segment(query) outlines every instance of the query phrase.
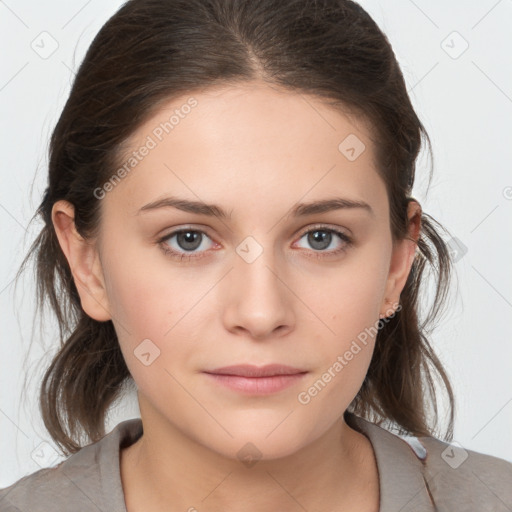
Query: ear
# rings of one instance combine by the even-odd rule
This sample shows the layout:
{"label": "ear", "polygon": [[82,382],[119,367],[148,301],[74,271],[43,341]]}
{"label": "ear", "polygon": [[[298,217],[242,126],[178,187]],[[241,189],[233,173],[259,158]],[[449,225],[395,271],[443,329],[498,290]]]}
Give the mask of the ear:
{"label": "ear", "polygon": [[98,321],[106,321],[111,319],[110,311],[100,259],[94,242],[83,238],[76,230],[74,219],[74,206],[67,201],[59,200],[52,207],[52,220],[60,246],[68,262],[77,289],[80,296],[82,308],[88,316]]}
{"label": "ear", "polygon": [[408,203],[408,235],[405,239],[394,242],[390,265],[383,302],[381,306],[381,318],[391,315],[400,301],[400,295],[404,287],[410,272],[416,254],[416,250],[421,228],[421,218],[422,210],[420,205],[417,201],[413,200]]}

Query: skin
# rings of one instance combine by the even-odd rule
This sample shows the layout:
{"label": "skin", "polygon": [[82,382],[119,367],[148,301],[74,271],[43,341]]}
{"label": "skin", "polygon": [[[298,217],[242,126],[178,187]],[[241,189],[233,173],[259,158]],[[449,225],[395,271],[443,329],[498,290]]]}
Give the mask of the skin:
{"label": "skin", "polygon": [[[85,240],[75,231],[73,206],[63,200],[54,204],[52,218],[62,248],[68,260],[86,313],[99,322],[112,319],[126,363],[137,385],[144,434],[139,441],[121,452],[120,468],[128,511],[193,510],[223,511],[306,510],[378,511],[379,500],[378,473],[371,442],[344,422],[343,414],[361,387],[371,359],[375,340],[371,336],[358,354],[307,404],[300,404],[297,394],[311,387],[365,329],[376,325],[381,314],[390,315],[399,300],[414,258],[420,227],[421,206],[416,202],[409,203],[410,239],[393,244],[389,222],[389,206],[385,186],[374,166],[374,145],[364,123],[329,107],[318,98],[283,91],[259,82],[220,87],[192,94],[198,103],[102,200],[101,234],[94,240]],[[278,362],[309,371],[299,383],[272,395],[248,397],[219,385],[201,371],[231,364],[247,363],[259,365]],[[140,207],[169,195],[219,205],[232,217],[222,220],[169,207],[140,213]],[[342,209],[295,219],[287,213],[296,203],[341,197],[368,202],[374,215],[362,209]],[[189,261],[172,258],[162,250],[162,244],[187,255],[186,247],[172,236],[159,246],[158,239],[182,227],[206,233],[192,251],[202,256]],[[190,95],[171,100],[130,138],[127,149],[139,149],[153,130],[186,102]],[[351,246],[335,235],[319,249],[306,231],[336,228],[354,239]],[[365,150],[352,162],[337,147],[351,133],[365,143]],[[235,251],[249,235],[255,239],[264,252],[250,264]],[[161,354],[147,366],[133,353],[145,338],[159,348]],[[251,468],[240,462],[237,452],[249,441],[255,445],[262,456]],[[342,246],[347,250],[335,255],[327,255]]]}

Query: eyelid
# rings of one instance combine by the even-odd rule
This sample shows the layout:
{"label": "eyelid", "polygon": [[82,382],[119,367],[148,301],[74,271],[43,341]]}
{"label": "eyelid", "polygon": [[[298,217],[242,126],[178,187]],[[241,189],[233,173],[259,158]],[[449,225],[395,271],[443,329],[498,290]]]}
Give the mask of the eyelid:
{"label": "eyelid", "polygon": [[186,231],[191,231],[201,233],[206,235],[213,241],[213,237],[210,233],[211,229],[206,226],[202,225],[191,225],[185,224],[183,225],[174,226],[163,231],[161,235],[157,235],[157,239],[161,241],[162,239],[166,239],[181,232]]}
{"label": "eyelid", "polygon": [[339,226],[335,225],[331,225],[327,223],[317,223],[308,226],[299,231],[296,236],[302,237],[305,234],[311,231],[318,230],[331,230],[335,232],[338,232],[348,237],[348,238],[352,238],[351,232],[346,228]]}

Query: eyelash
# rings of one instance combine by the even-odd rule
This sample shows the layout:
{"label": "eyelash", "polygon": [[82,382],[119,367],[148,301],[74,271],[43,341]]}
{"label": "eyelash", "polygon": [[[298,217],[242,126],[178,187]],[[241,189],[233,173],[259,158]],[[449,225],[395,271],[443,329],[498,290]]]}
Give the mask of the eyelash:
{"label": "eyelash", "polygon": [[[313,250],[313,254],[309,254],[308,257],[319,258],[333,257],[344,252],[353,245],[352,239],[344,233],[334,228],[323,225],[317,225],[301,233],[299,239],[308,234],[314,232],[321,231],[336,234],[345,244],[339,249],[329,251]],[[190,254],[178,252],[170,248],[165,242],[174,236],[183,233],[189,232],[202,234],[210,238],[204,231],[198,229],[188,228],[180,228],[180,229],[172,232],[157,240],[157,242],[164,254],[174,259],[188,261],[203,257],[202,255],[192,253]]]}

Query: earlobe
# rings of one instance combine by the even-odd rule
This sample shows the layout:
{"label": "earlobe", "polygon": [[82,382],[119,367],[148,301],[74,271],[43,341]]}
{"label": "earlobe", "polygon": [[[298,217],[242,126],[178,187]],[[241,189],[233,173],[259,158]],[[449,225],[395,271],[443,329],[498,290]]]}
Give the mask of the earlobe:
{"label": "earlobe", "polygon": [[404,287],[411,270],[417,251],[417,246],[421,231],[421,218],[422,210],[419,202],[412,200],[408,206],[408,234],[406,238],[394,244],[392,254],[387,282],[384,296],[385,300],[380,308],[386,312],[380,314],[380,319],[390,315],[390,309],[397,309],[389,304],[400,304],[400,295]]}
{"label": "earlobe", "polygon": [[74,206],[67,201],[59,200],[52,207],[52,222],[61,248],[67,260],[81,300],[82,307],[87,315],[98,321],[108,321],[111,317],[101,264],[95,243],[82,237],[76,229],[74,218]]}

